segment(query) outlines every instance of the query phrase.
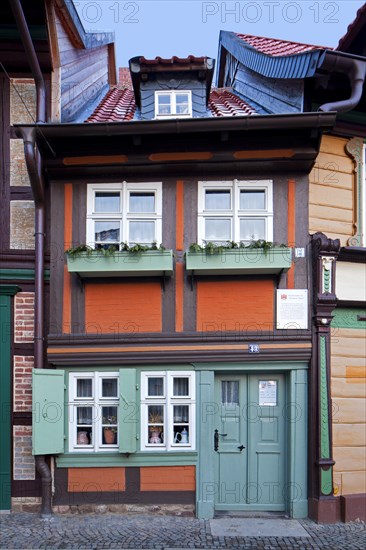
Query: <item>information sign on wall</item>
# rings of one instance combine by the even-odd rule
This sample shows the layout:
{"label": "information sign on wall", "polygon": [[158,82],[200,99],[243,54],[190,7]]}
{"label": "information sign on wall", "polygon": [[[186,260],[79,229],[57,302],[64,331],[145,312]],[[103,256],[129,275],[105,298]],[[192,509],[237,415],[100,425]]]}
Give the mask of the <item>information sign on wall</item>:
{"label": "information sign on wall", "polygon": [[282,289],[277,291],[277,329],[308,329],[308,291],[305,289]]}

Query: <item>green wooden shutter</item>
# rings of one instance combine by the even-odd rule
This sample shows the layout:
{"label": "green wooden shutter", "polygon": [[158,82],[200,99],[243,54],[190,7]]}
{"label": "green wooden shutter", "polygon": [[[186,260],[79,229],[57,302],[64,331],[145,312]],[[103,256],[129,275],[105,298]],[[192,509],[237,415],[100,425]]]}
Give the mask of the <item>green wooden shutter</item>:
{"label": "green wooden shutter", "polygon": [[32,377],[33,387],[32,445],[32,451],[34,455],[47,454],[56,454],[64,452],[64,378],[65,374],[63,370],[38,369],[34,369]]}
{"label": "green wooden shutter", "polygon": [[140,408],[137,399],[137,388],[136,369],[125,368],[120,370],[120,374],[119,378],[120,382],[120,395],[119,418],[119,451],[122,453],[135,453],[137,449],[139,417],[139,412]]}

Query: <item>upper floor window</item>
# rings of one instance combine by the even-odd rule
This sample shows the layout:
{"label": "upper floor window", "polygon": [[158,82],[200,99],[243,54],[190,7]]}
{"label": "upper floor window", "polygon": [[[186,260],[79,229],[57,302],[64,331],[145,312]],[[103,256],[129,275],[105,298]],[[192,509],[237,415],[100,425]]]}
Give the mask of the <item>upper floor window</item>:
{"label": "upper floor window", "polygon": [[273,241],[273,209],[272,180],[242,181],[235,180],[231,181],[199,182],[198,199],[198,243],[212,242],[220,244],[230,241],[246,243],[261,239],[269,241]]}
{"label": "upper floor window", "polygon": [[155,91],[155,118],[177,118],[192,117],[192,100],[191,91]]}
{"label": "upper floor window", "polygon": [[162,240],[162,183],[131,183],[123,182],[108,184],[88,184],[87,219],[87,241],[89,245],[98,248],[105,247],[112,244],[118,247],[121,242],[127,242],[130,246],[136,244],[150,245],[154,242],[160,244]]}

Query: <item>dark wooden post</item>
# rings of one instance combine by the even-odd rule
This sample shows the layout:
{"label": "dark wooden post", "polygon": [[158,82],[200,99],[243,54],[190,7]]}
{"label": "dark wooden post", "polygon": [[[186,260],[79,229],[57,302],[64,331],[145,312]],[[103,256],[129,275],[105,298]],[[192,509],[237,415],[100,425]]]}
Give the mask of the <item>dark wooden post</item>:
{"label": "dark wooden post", "polygon": [[313,284],[313,354],[309,392],[310,411],[309,426],[309,455],[310,461],[309,482],[309,516],[320,522],[333,522],[337,520],[337,501],[333,494],[333,470],[334,462],[332,452],[332,404],[330,392],[330,345],[332,312],[336,306],[335,283],[336,262],[340,248],[340,241],[329,239],[322,233],[316,233],[312,238]]}

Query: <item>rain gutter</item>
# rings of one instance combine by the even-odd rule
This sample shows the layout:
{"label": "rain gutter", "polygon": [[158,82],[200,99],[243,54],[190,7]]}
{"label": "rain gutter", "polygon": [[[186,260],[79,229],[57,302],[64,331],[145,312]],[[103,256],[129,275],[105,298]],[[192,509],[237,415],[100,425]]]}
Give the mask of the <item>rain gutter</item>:
{"label": "rain gutter", "polygon": [[[35,206],[35,312],[34,335],[34,367],[40,369],[44,368],[44,280],[44,257],[45,223],[44,184],[40,154],[36,148],[36,133],[34,129],[28,128],[20,132],[24,142],[25,159],[33,193]],[[37,124],[46,122],[46,91],[43,77],[21,4],[19,0],[11,0],[11,6],[28,62],[35,82],[36,92]],[[51,473],[45,459],[45,455],[35,455],[35,462],[36,468],[41,477],[42,487],[42,494],[41,517],[46,518],[52,514],[52,482]]]}
{"label": "rain gutter", "polygon": [[349,80],[351,88],[351,96],[347,99],[335,102],[325,103],[319,107],[319,111],[327,112],[331,111],[342,112],[346,112],[350,111],[356,107],[362,98],[364,84],[366,76],[366,59],[359,56],[353,56],[335,51],[327,50],[322,63],[317,67],[330,73],[338,73],[345,74]]}

